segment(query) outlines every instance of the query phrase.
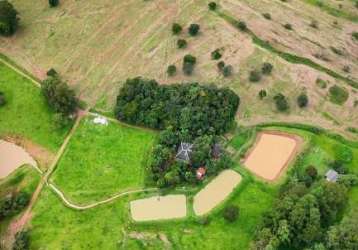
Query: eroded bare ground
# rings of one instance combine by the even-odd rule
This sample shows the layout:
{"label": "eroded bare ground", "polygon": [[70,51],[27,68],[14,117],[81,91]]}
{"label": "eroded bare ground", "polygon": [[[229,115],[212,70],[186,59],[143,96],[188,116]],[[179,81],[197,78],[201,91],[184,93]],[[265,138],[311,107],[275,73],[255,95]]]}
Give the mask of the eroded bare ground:
{"label": "eroded bare ground", "polygon": [[[354,103],[358,98],[357,91],[345,83],[307,66],[291,64],[263,49],[256,47],[248,35],[239,31],[207,9],[207,1],[197,0],[166,1],[162,0],[151,1],[133,0],[124,1],[108,0],[99,1],[91,0],[85,2],[72,0],[63,1],[58,9],[50,9],[40,2],[14,0],[13,2],[21,14],[22,27],[14,37],[0,40],[0,51],[40,78],[44,78],[46,70],[53,67],[74,87],[80,97],[91,104],[97,103],[97,109],[108,111],[112,110],[115,98],[122,82],[129,77],[142,76],[155,79],[164,84],[189,81],[212,82],[222,86],[228,86],[239,93],[242,101],[238,115],[241,124],[251,124],[274,121],[299,122],[314,124],[338,131],[352,137],[356,136],[347,132],[345,127],[355,127],[358,121],[358,117]],[[291,1],[284,3],[278,0],[251,1],[247,0],[221,0],[220,4],[221,8],[233,14],[235,18],[245,21],[254,32],[263,39],[268,40],[279,49],[309,58],[343,75],[358,79],[358,43],[351,40],[351,33],[358,28],[356,24],[346,20],[333,17],[317,8],[299,1]],[[225,80],[217,71],[216,62],[210,59],[210,53],[217,48],[223,48],[223,61],[234,66],[234,76]],[[345,87],[350,93],[348,101],[342,106],[332,104],[328,99],[328,88],[335,84]],[[266,76],[258,83],[249,83],[248,76],[250,70],[259,69],[264,61],[270,62],[275,66],[271,76]],[[289,97],[291,109],[289,114],[277,113],[271,98],[279,91]],[[190,77],[184,76],[180,71],[182,58],[187,52],[197,57],[197,63],[194,75]],[[178,51],[176,44],[178,37],[171,34],[170,27],[173,22],[181,23],[186,30],[179,36],[189,41],[188,49]],[[310,104],[308,108],[299,109],[296,104],[296,98],[302,91],[309,95]],[[200,23],[202,31],[199,36],[192,38],[187,35],[186,28],[192,22]],[[173,78],[167,78],[165,71],[169,64],[176,64],[179,73]],[[328,81],[328,87],[323,90],[315,84],[317,77]],[[256,96],[261,89],[268,90],[268,97],[261,101]],[[294,27],[291,32],[282,26],[288,22]],[[273,20],[266,20],[261,13],[270,13]],[[310,26],[312,20],[317,20],[319,30]],[[332,47],[342,51],[344,56],[333,53]],[[350,74],[341,69],[348,64],[350,68]]]}

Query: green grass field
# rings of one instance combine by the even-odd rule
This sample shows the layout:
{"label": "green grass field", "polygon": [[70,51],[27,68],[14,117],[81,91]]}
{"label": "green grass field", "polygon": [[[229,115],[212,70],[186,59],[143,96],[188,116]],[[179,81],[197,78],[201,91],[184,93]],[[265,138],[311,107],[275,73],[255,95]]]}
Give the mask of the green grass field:
{"label": "green grass field", "polygon": [[131,189],[140,188],[144,186],[146,164],[156,137],[155,132],[129,127],[112,122],[107,126],[97,125],[93,123],[93,117],[89,117],[82,121],[71,140],[54,173],[52,179],[71,201],[82,203],[86,203],[101,200],[119,192]]}
{"label": "green grass field", "polygon": [[0,137],[7,136],[19,136],[29,140],[46,148],[53,152],[57,150],[62,143],[67,131],[66,129],[58,130],[55,125],[54,120],[54,114],[48,107],[41,93],[40,89],[31,82],[0,62],[0,91],[4,92],[7,103],[5,106],[0,108]]}

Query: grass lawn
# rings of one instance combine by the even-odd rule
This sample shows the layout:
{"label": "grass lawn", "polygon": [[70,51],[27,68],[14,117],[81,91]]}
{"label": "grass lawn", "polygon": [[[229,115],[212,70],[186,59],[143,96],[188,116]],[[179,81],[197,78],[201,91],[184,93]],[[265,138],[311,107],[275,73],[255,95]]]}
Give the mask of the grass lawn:
{"label": "grass lawn", "polygon": [[31,82],[0,62],[0,91],[4,92],[7,103],[5,106],[0,108],[0,137],[5,136],[20,136],[25,138],[48,149],[54,153],[62,143],[68,129],[58,130],[56,127],[54,121],[54,113],[50,111],[41,93],[40,89]]}
{"label": "grass lawn", "polygon": [[[33,168],[29,166],[24,166],[18,169],[5,179],[0,180],[0,201],[8,195],[12,193],[22,192],[26,192],[30,194],[34,192],[39,181],[40,177],[39,173]],[[7,218],[3,220],[0,220],[0,240],[5,231],[12,218]]]}
{"label": "grass lawn", "polygon": [[154,141],[156,137],[156,133],[136,128],[128,127],[112,122],[107,126],[97,125],[92,122],[93,117],[88,117],[82,121],[79,127],[72,138],[61,159],[52,177],[53,181],[65,194],[69,198],[74,202],[85,203],[101,200],[121,191],[144,187],[145,169]]}

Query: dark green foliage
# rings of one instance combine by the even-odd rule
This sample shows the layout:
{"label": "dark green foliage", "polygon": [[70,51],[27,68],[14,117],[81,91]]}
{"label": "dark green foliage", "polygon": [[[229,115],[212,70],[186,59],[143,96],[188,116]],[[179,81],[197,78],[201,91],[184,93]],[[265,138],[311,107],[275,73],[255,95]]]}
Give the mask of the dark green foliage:
{"label": "dark green foliage", "polygon": [[58,76],[58,74],[56,70],[52,68],[48,70],[46,74],[48,76],[50,76],[54,77]]}
{"label": "dark green foliage", "polygon": [[231,205],[224,208],[223,215],[224,219],[229,222],[231,223],[237,220],[237,219],[239,215],[239,209],[238,207],[234,205]]}
{"label": "dark green foliage", "polygon": [[221,58],[222,56],[221,51],[220,53],[220,49],[217,49],[212,52],[211,53],[211,59],[213,60],[217,60]]}
{"label": "dark green foliage", "polygon": [[13,6],[13,5],[6,0],[2,0],[1,2],[0,0],[0,35],[7,36],[14,34],[18,26],[18,23],[19,19],[17,16],[18,13]]}
{"label": "dark green foliage", "polygon": [[346,102],[349,96],[348,90],[344,88],[336,85],[335,85],[329,88],[330,97],[330,100],[334,103],[340,105]]}
{"label": "dark green foliage", "polygon": [[182,69],[185,75],[191,75],[193,73],[195,64],[196,64],[196,57],[193,56],[189,54],[186,54],[183,60],[183,64]]}
{"label": "dark green foliage", "polygon": [[213,146],[213,136],[209,136],[205,135],[204,136],[198,137],[193,141],[193,150],[191,160],[192,166],[196,167],[196,168],[207,165],[207,159],[210,159],[212,144]]}
{"label": "dark green foliage", "polygon": [[222,71],[225,66],[225,62],[223,61],[219,61],[221,62],[218,62],[217,66],[219,71]]}
{"label": "dark green foliage", "polygon": [[271,73],[273,69],[273,65],[270,63],[266,62],[262,65],[261,72],[262,70],[262,74],[268,75],[271,74]]}
{"label": "dark green foliage", "polygon": [[261,100],[267,96],[267,94],[266,90],[262,89],[264,90],[260,90],[258,95]]}
{"label": "dark green foliage", "polygon": [[177,23],[173,23],[172,26],[172,33],[175,35],[179,34],[180,32],[181,34],[182,29],[181,25],[180,25]]}
{"label": "dark green foliage", "polygon": [[276,105],[277,110],[283,112],[283,111],[287,111],[289,109],[289,105],[287,99],[283,94],[280,93],[274,96],[274,100]]}
{"label": "dark green foliage", "polygon": [[260,72],[256,70],[253,70],[250,72],[249,79],[251,82],[259,82],[261,80],[261,76]]}
{"label": "dark green foliage", "polygon": [[15,237],[15,241],[12,248],[14,250],[26,250],[30,249],[30,237],[28,231],[21,231],[17,233],[16,233]]}
{"label": "dark green foliage", "polygon": [[208,5],[209,9],[213,11],[216,10],[217,6],[216,2],[210,2]]}
{"label": "dark green foliage", "polygon": [[175,65],[169,65],[167,69],[167,72],[168,76],[174,76],[176,73],[177,69]]}
{"label": "dark green foliage", "polygon": [[233,67],[230,65],[226,65],[222,70],[223,76],[226,77],[227,77],[231,76],[233,71]]}
{"label": "dark green foliage", "polygon": [[302,108],[307,107],[308,103],[308,98],[307,94],[303,93],[301,93],[297,98],[297,103],[300,108]]}
{"label": "dark green foliage", "polygon": [[4,106],[6,103],[5,94],[4,93],[0,91],[0,107]]}
{"label": "dark green foliage", "polygon": [[305,174],[309,176],[314,180],[317,178],[318,174],[318,173],[317,169],[313,166],[308,166],[305,170]]}
{"label": "dark green foliage", "polygon": [[188,31],[191,36],[195,36],[199,33],[200,29],[200,26],[197,24],[191,24],[188,29]]}
{"label": "dark green foliage", "polygon": [[[197,83],[185,84],[160,85],[154,80],[149,80],[138,77],[133,79],[128,79],[121,89],[117,98],[116,113],[116,118],[130,123],[158,129],[163,129],[171,126],[176,131],[188,130],[189,134],[194,136],[206,134],[221,134],[225,132],[232,126],[237,109],[239,105],[239,97],[231,90],[224,88],[221,89],[214,86],[204,86]],[[193,57],[186,57],[187,62],[193,62]]]}
{"label": "dark green foliage", "polygon": [[264,13],[262,14],[265,19],[270,20],[271,20],[271,17],[270,13]]}
{"label": "dark green foliage", "polygon": [[42,87],[41,85],[42,92],[46,99],[50,107],[56,112],[58,112],[66,116],[73,114],[76,110],[78,106],[78,101],[73,90],[70,89],[67,84],[63,81],[57,76],[53,77],[51,76],[42,82]]}
{"label": "dark green foliage", "polygon": [[30,195],[25,192],[21,192],[17,194],[11,195],[0,201],[0,220],[6,218],[8,218],[18,213],[27,206],[30,200]]}
{"label": "dark green foliage", "polygon": [[246,23],[244,21],[240,21],[237,23],[237,27],[242,31],[247,31],[248,29]]}
{"label": "dark green foliage", "polygon": [[179,49],[183,49],[187,47],[187,41],[184,39],[179,39],[177,42],[177,46]]}
{"label": "dark green foliage", "polygon": [[49,3],[50,7],[55,7],[59,5],[59,0],[49,0]]}

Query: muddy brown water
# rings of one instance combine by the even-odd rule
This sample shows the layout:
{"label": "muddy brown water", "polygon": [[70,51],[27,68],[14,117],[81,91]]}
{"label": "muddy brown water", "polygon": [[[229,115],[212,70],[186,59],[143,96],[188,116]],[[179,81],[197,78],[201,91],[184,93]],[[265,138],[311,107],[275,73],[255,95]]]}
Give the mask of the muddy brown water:
{"label": "muddy brown water", "polygon": [[289,135],[264,132],[259,134],[256,142],[252,150],[247,157],[244,162],[245,167],[251,171],[258,176],[264,179],[269,181],[273,181],[277,179],[293,157],[296,155],[297,150],[300,143],[300,138]]}
{"label": "muddy brown water", "polygon": [[233,170],[224,170],[197,194],[195,195],[194,199],[193,208],[196,215],[203,215],[209,212],[213,209],[228,197],[234,189],[240,182],[242,178],[240,174]]}
{"label": "muddy brown water", "polygon": [[167,195],[165,196],[156,196],[148,198],[143,199],[135,200],[130,203],[130,209],[133,220],[138,221],[144,221],[161,220],[178,218],[182,218],[186,216],[186,195]]}
{"label": "muddy brown water", "polygon": [[28,164],[37,167],[37,164],[35,160],[21,147],[16,145],[17,144],[12,143],[2,140],[0,140],[0,179],[5,178],[19,167],[20,167],[25,164]]}

